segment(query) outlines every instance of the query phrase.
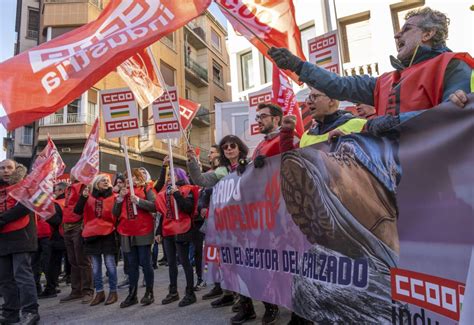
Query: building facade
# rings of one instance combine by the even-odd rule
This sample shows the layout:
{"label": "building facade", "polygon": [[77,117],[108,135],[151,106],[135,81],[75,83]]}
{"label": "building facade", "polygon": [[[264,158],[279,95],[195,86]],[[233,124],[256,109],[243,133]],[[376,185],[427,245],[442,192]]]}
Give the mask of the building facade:
{"label": "building facade", "polygon": [[[184,27],[163,38],[150,46],[165,81],[169,86],[177,86],[179,96],[202,104],[188,132],[192,144],[200,148],[202,163],[206,166],[208,150],[215,140],[213,107],[215,102],[231,100],[231,90],[226,84],[230,79],[229,59],[225,43],[227,35],[226,29],[210,14],[207,10],[204,14],[189,23]],[[53,114],[42,119],[38,123],[37,133],[38,153],[46,143],[49,134],[52,138],[67,166],[66,173],[73,167],[80,157],[85,142],[95,120],[101,113],[99,94],[100,90],[127,87],[118,75],[112,72],[75,100]],[[83,25],[97,18],[109,1],[93,0],[43,0],[36,5],[40,8],[38,35],[39,43],[52,39]],[[158,174],[159,168],[164,157],[168,153],[167,144],[154,138],[152,110],[149,106],[139,112],[142,133],[137,137],[129,137],[127,144],[132,167],[145,166],[155,178]],[[118,139],[105,140],[105,130],[100,128],[100,168],[102,172],[112,173],[125,171],[124,155]],[[172,142],[175,162],[184,167],[186,147],[183,139]]]}
{"label": "building facade", "polygon": [[[404,23],[404,15],[411,9],[427,6],[445,13],[450,19],[448,46],[454,51],[474,53],[474,24],[473,13],[470,9],[471,2],[464,0],[446,2],[431,0],[381,0],[373,1],[329,0],[292,0],[295,6],[296,20],[301,32],[302,46],[306,57],[308,53],[308,40],[333,30],[338,29],[340,55],[344,75],[357,75],[366,74],[377,76],[392,69],[389,58],[390,55],[396,55],[396,47],[394,39],[394,35]],[[265,87],[271,84],[272,65],[262,54],[243,37],[236,35],[230,24],[228,27],[229,34],[228,43],[231,64],[232,96],[233,100],[246,100],[248,93]],[[302,91],[304,87],[294,86],[297,92]]]}

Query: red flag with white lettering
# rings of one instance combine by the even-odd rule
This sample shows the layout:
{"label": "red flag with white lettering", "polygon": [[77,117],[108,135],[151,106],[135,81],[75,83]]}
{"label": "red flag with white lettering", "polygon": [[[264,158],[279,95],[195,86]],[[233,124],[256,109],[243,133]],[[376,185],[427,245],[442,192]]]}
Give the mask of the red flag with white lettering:
{"label": "red flag with white lettering", "polygon": [[284,116],[288,115],[292,115],[296,116],[296,133],[300,138],[304,131],[304,127],[300,109],[299,109],[297,100],[292,87],[291,82],[287,76],[275,65],[273,65],[272,101],[281,107],[283,111]]}
{"label": "red flag with white lettering", "polygon": [[142,109],[150,105],[163,94],[164,90],[159,80],[157,71],[155,70],[157,66],[154,60],[153,55],[149,53],[147,49],[143,49],[135,54],[127,60],[117,67],[117,71],[120,76],[125,82],[133,93],[139,105]]}
{"label": "red flag with white lettering", "polygon": [[181,123],[183,130],[186,130],[191,123],[192,120],[196,115],[201,105],[190,100],[179,98],[179,103],[180,117]]}
{"label": "red flag with white lettering", "polygon": [[[298,56],[301,60],[306,61],[301,45],[301,38],[300,31],[296,23],[294,6],[292,0],[269,0],[265,1],[253,0],[215,0],[216,3],[232,25],[236,32],[244,36],[266,57],[272,61],[267,52],[270,47],[283,47],[289,49],[293,54]],[[296,74],[290,71],[285,70],[285,72],[291,79],[299,84],[302,84]]]}
{"label": "red flag with white lettering", "polygon": [[97,118],[92,128],[87,141],[84,147],[83,151],[79,160],[76,164],[71,170],[71,175],[72,175],[83,184],[90,184],[95,176],[99,173],[99,119]]}
{"label": "red flag with white lettering", "polygon": [[32,170],[37,168],[47,159],[51,156],[53,156],[56,161],[55,162],[57,166],[57,174],[53,176],[56,178],[64,173],[64,171],[66,166],[61,157],[54,143],[49,135],[48,134],[48,138],[47,143],[45,147],[42,151],[43,152],[39,153],[34,162],[32,166]]}
{"label": "red flag with white lettering", "polygon": [[54,177],[58,172],[58,168],[55,157],[51,155],[34,169],[32,171],[27,177],[18,183],[10,187],[8,194],[26,207],[40,216],[45,219],[49,218],[55,214],[55,209],[53,201]]}
{"label": "red flag with white lettering", "polygon": [[160,0],[119,0],[111,1],[96,20],[30,50],[24,52],[0,64],[0,103],[7,115],[1,118],[1,123],[9,130],[25,125],[54,112],[72,101],[86,91],[132,55],[182,26],[202,13],[210,4],[211,0]]}

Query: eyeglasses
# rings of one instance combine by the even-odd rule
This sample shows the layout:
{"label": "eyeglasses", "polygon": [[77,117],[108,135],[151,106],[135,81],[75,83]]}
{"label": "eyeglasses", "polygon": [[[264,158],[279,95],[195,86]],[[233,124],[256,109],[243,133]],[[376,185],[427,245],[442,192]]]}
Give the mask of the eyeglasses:
{"label": "eyeglasses", "polygon": [[223,151],[230,149],[228,148],[233,149],[237,148],[237,145],[235,143],[227,143],[221,146],[222,150],[225,150]]}
{"label": "eyeglasses", "polygon": [[255,118],[255,121],[262,120],[266,118],[267,117],[272,116],[271,114],[261,113],[262,114],[257,114]]}
{"label": "eyeglasses", "polygon": [[308,100],[313,102],[317,100],[317,98],[325,96],[327,97],[327,95],[323,94],[310,94],[307,99]]}
{"label": "eyeglasses", "polygon": [[420,28],[420,27],[414,24],[406,23],[403,27],[399,32],[401,34],[403,34],[409,30],[413,28]]}

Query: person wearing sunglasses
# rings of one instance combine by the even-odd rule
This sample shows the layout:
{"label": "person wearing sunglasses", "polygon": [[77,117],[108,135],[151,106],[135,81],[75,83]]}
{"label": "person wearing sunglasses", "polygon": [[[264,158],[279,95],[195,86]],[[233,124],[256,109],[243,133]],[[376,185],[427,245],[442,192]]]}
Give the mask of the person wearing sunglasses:
{"label": "person wearing sunglasses", "polygon": [[[188,162],[187,163],[187,168],[191,179],[194,184],[206,188],[212,188],[223,178],[231,172],[242,172],[245,167],[248,153],[248,148],[239,137],[232,135],[227,135],[218,143],[219,158],[219,167],[202,174],[194,148],[190,146],[187,151]],[[215,283],[209,293],[204,295],[202,299],[211,299],[223,294],[223,296],[211,302],[211,307],[216,308],[234,305],[234,293],[227,290],[222,290],[219,283]]]}

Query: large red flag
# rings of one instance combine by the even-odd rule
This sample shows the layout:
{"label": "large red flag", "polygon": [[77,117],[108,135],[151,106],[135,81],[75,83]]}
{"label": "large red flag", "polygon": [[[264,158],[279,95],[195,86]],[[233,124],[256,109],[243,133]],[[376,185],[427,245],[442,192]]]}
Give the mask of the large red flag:
{"label": "large red flag", "polygon": [[147,49],[143,49],[135,54],[117,67],[117,71],[120,76],[127,84],[134,95],[140,107],[144,108],[150,105],[163,94],[163,87],[159,81],[158,72],[155,70],[157,66],[152,55],[148,51]]}
{"label": "large red flag", "polygon": [[202,13],[210,4],[210,0],[121,0],[109,1],[109,4],[96,20],[28,51],[22,53],[0,64],[0,103],[8,114],[1,119],[1,123],[9,130],[25,125],[54,112],[72,101],[95,84],[124,61],[141,49],[145,48],[167,34],[171,33]]}
{"label": "large red flag", "polygon": [[[292,0],[269,0],[265,1],[257,0],[215,0],[222,12],[232,25],[236,32],[244,36],[265,56],[272,61],[267,52],[270,47],[283,47],[288,49],[294,54],[304,61],[306,61],[301,45],[301,39],[300,32],[295,19],[295,10]],[[290,71],[284,71],[290,78],[299,84],[301,84],[297,75]]]}
{"label": "large red flag", "polygon": [[99,173],[99,119],[97,118],[92,128],[87,141],[84,147],[83,151],[79,160],[76,164],[71,170],[71,175],[72,175],[83,184],[90,184],[95,176]]}
{"label": "large red flag", "polygon": [[300,109],[299,109],[297,100],[292,87],[291,82],[287,76],[275,65],[273,65],[272,91],[273,95],[272,101],[277,104],[282,108],[284,115],[292,115],[296,116],[296,132],[300,138],[304,131],[304,127]]}
{"label": "large red flag", "polygon": [[55,157],[52,155],[32,170],[32,171],[24,180],[10,187],[8,194],[29,209],[44,218],[49,218],[55,214],[55,208],[53,202],[54,176],[58,173]]}
{"label": "large red flag", "polygon": [[37,168],[47,159],[52,156],[54,157],[57,168],[56,170],[57,174],[53,176],[56,178],[64,173],[62,172],[64,172],[66,166],[61,157],[54,143],[49,135],[48,134],[48,138],[47,143],[45,147],[42,151],[43,152],[39,153],[34,162],[32,166],[32,170]]}
{"label": "large red flag", "polygon": [[183,130],[186,130],[191,123],[192,120],[196,115],[201,105],[190,100],[179,98],[179,103],[180,117],[181,123]]}

